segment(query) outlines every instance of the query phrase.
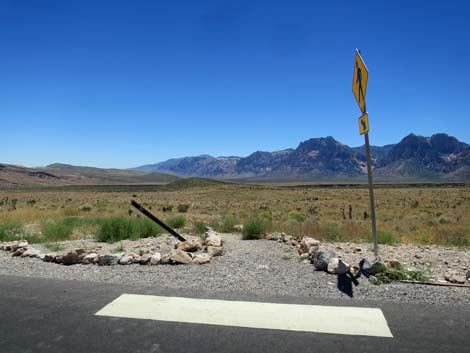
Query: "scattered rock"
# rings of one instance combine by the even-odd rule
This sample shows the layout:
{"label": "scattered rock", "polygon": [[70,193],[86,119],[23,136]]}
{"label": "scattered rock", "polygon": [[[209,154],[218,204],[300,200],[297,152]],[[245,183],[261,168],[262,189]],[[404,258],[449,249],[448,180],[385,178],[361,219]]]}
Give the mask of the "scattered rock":
{"label": "scattered rock", "polygon": [[221,256],[223,253],[223,247],[221,246],[218,247],[214,246],[208,246],[207,249],[207,253],[211,256]]}
{"label": "scattered rock", "polygon": [[160,263],[162,259],[162,258],[161,254],[157,252],[157,253],[152,254],[149,260],[150,265],[156,265]]}
{"label": "scattered rock", "polygon": [[278,241],[282,240],[282,234],[278,232],[274,232],[276,233],[270,233],[266,234],[264,238],[267,240]]}
{"label": "scattered rock", "polygon": [[122,254],[109,254],[107,255],[103,255],[99,256],[99,260],[98,265],[101,266],[110,266],[117,265],[119,261],[122,256]]}
{"label": "scattered rock", "polygon": [[211,256],[207,253],[201,253],[203,254],[199,254],[195,255],[193,259],[192,258],[192,263],[199,264],[205,264],[210,262],[211,258]]}
{"label": "scattered rock", "polygon": [[21,256],[26,250],[27,252],[27,248],[23,247],[19,248],[16,248],[16,250],[11,250],[14,251],[12,255],[12,257],[14,257]]}
{"label": "scattered rock", "polygon": [[237,231],[235,232],[241,233],[243,230],[243,225],[241,224],[236,225],[234,227],[234,231]]}
{"label": "scattered rock", "polygon": [[21,240],[17,242],[17,246],[18,248],[27,247],[29,244],[27,240]]}
{"label": "scattered rock", "polygon": [[199,250],[202,249],[202,243],[201,239],[193,237],[189,238],[188,236],[185,242],[179,242],[176,246],[177,249],[188,252],[194,252]]}
{"label": "scattered rock", "polygon": [[336,253],[334,252],[335,251],[318,249],[314,253],[313,264],[316,269],[326,271],[328,268],[328,264],[331,258],[332,258],[336,257]]}
{"label": "scattered rock", "polygon": [[335,274],[340,275],[345,274],[349,272],[351,268],[350,265],[344,262],[340,259],[336,257],[332,257],[328,263],[327,268],[327,272],[331,274]]}
{"label": "scattered rock", "polygon": [[214,232],[207,231],[209,232],[206,232],[206,237],[204,241],[204,245],[209,246],[214,246],[218,247],[222,246],[222,237]]}
{"label": "scattered rock", "polygon": [[119,259],[118,263],[121,265],[129,265],[133,263],[133,256],[129,254],[126,254]]}
{"label": "scattered rock", "polygon": [[451,283],[460,284],[465,284],[466,280],[466,278],[465,276],[454,273],[449,273],[445,274],[445,280]]}
{"label": "scattered rock", "polygon": [[362,272],[367,275],[374,275],[378,273],[385,272],[386,268],[385,264],[381,261],[379,257],[376,257],[369,261],[365,259],[362,259],[359,264],[360,267]]}
{"label": "scattered rock", "polygon": [[362,248],[360,247],[354,247],[352,251],[354,253],[362,252]]}
{"label": "scattered rock", "polygon": [[141,248],[139,251],[139,255],[142,256],[145,254],[147,254],[151,253],[150,249],[146,248]]}
{"label": "scattered rock", "polygon": [[75,251],[79,256],[87,253],[86,252],[85,250],[80,248],[81,249],[76,249]]}
{"label": "scattered rock", "polygon": [[397,260],[393,259],[387,262],[390,267],[393,268],[397,268],[401,267],[401,263]]}
{"label": "scattered rock", "polygon": [[47,253],[49,254],[45,254],[43,260],[45,262],[54,262],[55,258],[58,255],[54,253]]}
{"label": "scattered rock", "polygon": [[188,264],[192,262],[192,258],[190,254],[184,251],[177,249],[175,249],[170,252],[170,261],[175,264]]}
{"label": "scattered rock", "polygon": [[63,255],[62,259],[62,263],[65,265],[71,265],[76,264],[80,262],[79,256],[76,251],[71,251],[64,255]]}
{"label": "scattered rock", "polygon": [[309,253],[310,249],[313,248],[318,248],[321,243],[321,242],[313,238],[304,236],[306,237],[303,237],[300,243],[300,246],[303,251],[303,253]]}
{"label": "scattered rock", "polygon": [[84,264],[95,264],[99,262],[99,255],[96,253],[89,253],[84,256],[81,261]]}
{"label": "scattered rock", "polygon": [[300,256],[300,260],[307,260],[308,262],[310,255],[308,253],[302,253]]}
{"label": "scattered rock", "polygon": [[149,263],[151,258],[153,255],[149,253],[145,253],[141,255],[140,258],[139,264],[144,265],[148,264]]}
{"label": "scattered rock", "polygon": [[171,254],[169,253],[165,254],[164,253],[161,257],[161,264],[169,264],[170,262]]}

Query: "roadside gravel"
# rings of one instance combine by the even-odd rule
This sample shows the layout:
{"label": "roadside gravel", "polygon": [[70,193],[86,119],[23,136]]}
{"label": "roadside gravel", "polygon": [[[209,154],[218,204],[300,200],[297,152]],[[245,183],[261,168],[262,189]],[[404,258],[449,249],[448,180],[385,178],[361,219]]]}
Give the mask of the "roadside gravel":
{"label": "roadside gravel", "polygon": [[[357,299],[366,300],[462,305],[470,305],[470,288],[446,287],[398,283],[377,286],[373,285],[364,277],[360,277],[357,284],[347,281],[341,281],[335,276],[315,270],[313,265],[301,262],[294,249],[286,244],[266,240],[242,241],[238,234],[222,234],[224,241],[224,256],[214,257],[208,265],[168,265],[146,266],[139,265],[113,266],[79,265],[65,266],[43,262],[37,259],[12,257],[8,252],[0,251],[0,274],[42,278],[71,279],[96,282],[101,284],[110,283],[128,284],[130,288],[134,286],[156,286],[170,288],[185,288],[197,291],[237,292],[283,296],[303,296],[334,299],[339,298],[349,301]],[[405,265],[429,269],[436,279],[441,279],[447,271],[451,270],[460,273],[470,270],[470,250],[463,250],[433,246],[401,245],[397,246],[381,246],[382,260],[396,259]],[[372,257],[371,244],[327,243],[321,247],[335,250],[343,259],[356,265],[359,259]],[[145,246],[163,251],[171,248],[174,243],[173,237],[164,236],[157,238],[122,243],[128,251]],[[78,248],[91,249],[99,245],[90,240],[63,243],[67,248],[74,249]],[[45,252],[42,246],[34,246]],[[111,245],[100,245],[105,248]]]}

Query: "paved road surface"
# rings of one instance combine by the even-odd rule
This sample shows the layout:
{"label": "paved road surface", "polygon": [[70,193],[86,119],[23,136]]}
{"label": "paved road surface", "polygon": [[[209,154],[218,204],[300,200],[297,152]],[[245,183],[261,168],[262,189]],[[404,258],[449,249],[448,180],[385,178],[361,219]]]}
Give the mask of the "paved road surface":
{"label": "paved road surface", "polygon": [[[394,352],[470,352],[470,308],[462,306],[446,306],[348,301],[290,297],[264,297],[246,294],[199,293],[183,290],[159,289],[156,283],[154,287],[132,288],[124,284],[118,285],[6,276],[0,276],[0,352],[10,353],[21,352],[65,352],[70,353],[165,352],[221,352]],[[377,337],[360,335],[294,331],[163,321],[94,315],[121,297],[123,293],[152,296],[215,299],[219,300],[311,305],[341,307],[380,308],[393,337]]]}

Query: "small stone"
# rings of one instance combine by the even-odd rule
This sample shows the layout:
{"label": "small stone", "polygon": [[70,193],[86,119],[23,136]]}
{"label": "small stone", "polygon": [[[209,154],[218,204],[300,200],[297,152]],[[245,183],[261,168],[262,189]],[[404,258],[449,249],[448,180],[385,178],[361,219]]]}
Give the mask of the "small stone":
{"label": "small stone", "polygon": [[300,260],[308,260],[310,255],[307,253],[304,253],[300,254]]}
{"label": "small stone", "polygon": [[392,268],[397,268],[401,267],[401,263],[397,260],[393,259],[388,261],[388,265]]}
{"label": "small stone", "polygon": [[150,249],[146,248],[141,248],[139,251],[139,255],[142,256],[145,254],[149,254],[151,252]]}
{"label": "small stone", "polygon": [[108,255],[103,255],[99,256],[99,260],[98,265],[101,266],[112,266],[117,265],[119,261],[122,256],[122,254],[106,254]]}
{"label": "small stone", "polygon": [[150,257],[149,262],[152,265],[156,265],[160,263],[162,259],[162,257],[160,253],[155,253]]}
{"label": "small stone", "polygon": [[145,253],[141,255],[139,263],[142,265],[145,265],[149,263],[151,258],[153,254],[147,253]]}
{"label": "small stone", "polygon": [[87,252],[83,249],[79,248],[80,249],[76,249],[75,251],[79,256],[86,253]]}
{"label": "small stone", "polygon": [[183,242],[179,242],[176,246],[177,249],[188,252],[194,252],[199,250],[202,249],[202,243],[201,239],[193,237],[189,238],[189,237]]}
{"label": "small stone", "polygon": [[133,263],[133,256],[128,254],[126,254],[119,259],[118,263],[121,265],[129,265]]}
{"label": "small stone", "polygon": [[12,257],[16,257],[20,256],[25,252],[27,251],[27,248],[23,247],[19,248],[18,248],[13,252]]}
{"label": "small stone", "polygon": [[199,264],[205,264],[210,262],[211,258],[211,256],[210,255],[206,253],[201,253],[203,254],[199,254],[195,255],[193,259],[192,258],[192,263]]}
{"label": "small stone", "polygon": [[170,263],[170,259],[171,257],[170,253],[167,253],[162,255],[160,263],[163,264],[168,264]]}
{"label": "small stone", "polygon": [[27,247],[29,244],[27,240],[21,240],[17,242],[17,246],[18,248]]}
{"label": "small stone", "polygon": [[422,259],[422,255],[418,254],[416,254],[413,256],[417,259]]}
{"label": "small stone", "polygon": [[207,253],[211,256],[221,256],[223,253],[223,247],[221,246],[218,247],[214,246],[208,246],[207,249]]}
{"label": "small stone", "polygon": [[282,237],[281,233],[277,232],[273,233],[269,233],[265,235],[264,239],[272,241],[278,241],[283,238]]}
{"label": "small stone", "polygon": [[265,270],[269,270],[269,266],[267,265],[258,265],[258,269]]}
{"label": "small stone", "polygon": [[175,249],[170,252],[170,261],[175,264],[188,264],[192,262],[192,258],[189,253],[186,252],[178,249]]}
{"label": "small stone", "polygon": [[63,264],[69,266],[67,265],[71,265],[76,264],[80,262],[79,255],[74,251],[70,251],[65,255],[63,256],[62,261]]}
{"label": "small stone", "polygon": [[84,256],[81,261],[84,264],[95,264],[99,262],[99,255],[96,253],[89,253]]}
{"label": "small stone", "polygon": [[300,244],[300,246],[304,253],[309,253],[310,249],[313,247],[318,248],[321,243],[321,242],[313,238],[304,236],[301,241]]}
{"label": "small stone", "polygon": [[206,237],[204,241],[204,244],[207,246],[215,246],[219,247],[222,246],[222,239],[219,235],[214,232],[208,232],[210,231],[206,232]]}
{"label": "small stone", "polygon": [[54,260],[57,255],[58,254],[52,253],[47,253],[49,254],[45,254],[43,260],[45,262],[54,262]]}
{"label": "small stone", "polygon": [[243,224],[239,224],[234,226],[234,231],[237,231],[235,232],[241,233],[243,230]]}
{"label": "small stone", "polygon": [[455,273],[447,273],[449,274],[445,274],[445,280],[451,283],[458,284],[465,284],[466,280],[466,277],[464,276],[459,275]]}
{"label": "small stone", "polygon": [[362,252],[362,248],[360,247],[354,247],[352,251],[354,253]]}

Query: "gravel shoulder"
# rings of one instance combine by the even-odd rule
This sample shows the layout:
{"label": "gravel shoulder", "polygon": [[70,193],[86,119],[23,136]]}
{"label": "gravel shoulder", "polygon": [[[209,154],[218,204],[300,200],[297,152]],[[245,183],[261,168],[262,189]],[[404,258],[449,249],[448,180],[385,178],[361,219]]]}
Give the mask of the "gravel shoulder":
{"label": "gravel shoulder", "polygon": [[[336,299],[341,298],[347,301],[362,300],[461,305],[470,305],[470,288],[448,287],[398,283],[377,286],[372,284],[362,275],[356,284],[340,280],[339,277],[315,270],[313,265],[300,261],[295,249],[286,244],[268,240],[242,241],[238,234],[221,234],[224,241],[224,256],[213,257],[210,263],[202,265],[167,265],[145,266],[136,264],[111,266],[79,265],[66,266],[43,262],[38,259],[13,257],[8,252],[0,251],[0,274],[41,278],[70,279],[95,282],[102,284],[111,283],[121,284],[125,283],[131,288],[135,286],[157,286],[167,288],[183,288],[196,291],[264,294],[274,296],[298,296]],[[380,246],[382,260],[388,261],[394,259],[400,261],[403,265],[427,269],[436,280],[441,280],[449,270],[464,275],[470,268],[470,250],[436,246],[398,245],[398,246]],[[323,243],[320,247],[336,251],[345,261],[356,265],[360,259],[373,257],[371,244]],[[164,252],[172,248],[176,240],[168,236],[121,242],[127,251],[138,251],[142,246]],[[80,240],[61,243],[64,247],[63,251],[80,248],[108,252],[119,245],[97,243],[92,240]],[[40,245],[32,245],[43,252],[51,252]]]}

